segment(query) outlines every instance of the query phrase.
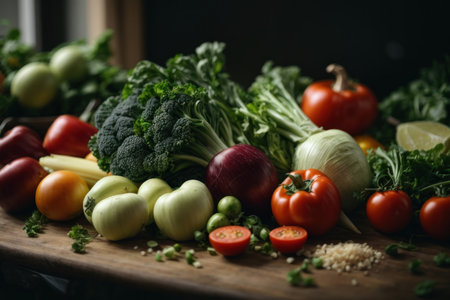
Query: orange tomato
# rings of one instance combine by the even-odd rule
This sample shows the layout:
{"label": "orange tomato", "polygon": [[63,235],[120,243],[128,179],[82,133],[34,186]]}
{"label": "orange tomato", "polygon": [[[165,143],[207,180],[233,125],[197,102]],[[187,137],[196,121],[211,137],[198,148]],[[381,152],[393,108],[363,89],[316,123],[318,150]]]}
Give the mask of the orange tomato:
{"label": "orange tomato", "polygon": [[354,136],[354,138],[363,151],[366,156],[368,155],[368,150],[372,148],[374,152],[378,147],[384,148],[382,144],[372,137],[368,135],[357,135],[359,136]]}
{"label": "orange tomato", "polygon": [[50,173],[38,185],[35,196],[36,205],[39,211],[48,218],[55,221],[64,221],[72,219],[80,215],[82,212],[83,201],[85,196],[89,190],[87,183],[78,175],[70,171],[62,170]]}

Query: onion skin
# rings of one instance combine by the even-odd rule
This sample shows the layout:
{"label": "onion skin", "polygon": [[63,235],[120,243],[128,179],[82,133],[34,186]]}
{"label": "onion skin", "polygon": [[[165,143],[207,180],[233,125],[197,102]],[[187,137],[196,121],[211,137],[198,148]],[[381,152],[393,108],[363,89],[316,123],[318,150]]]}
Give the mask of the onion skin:
{"label": "onion skin", "polygon": [[238,144],[224,150],[215,155],[208,164],[206,171],[205,182],[216,202],[220,199],[226,196],[233,196],[237,198],[241,201],[244,211],[247,213],[255,214],[261,217],[268,217],[271,208],[270,204],[271,196],[278,184],[278,177],[276,169],[272,163],[264,153],[254,146],[243,144]]}

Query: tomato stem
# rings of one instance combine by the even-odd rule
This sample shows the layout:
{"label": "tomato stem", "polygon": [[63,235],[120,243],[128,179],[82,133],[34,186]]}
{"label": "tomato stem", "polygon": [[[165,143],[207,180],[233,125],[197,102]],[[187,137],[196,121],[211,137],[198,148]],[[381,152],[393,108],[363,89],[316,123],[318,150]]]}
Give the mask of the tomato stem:
{"label": "tomato stem", "polygon": [[341,65],[335,64],[331,64],[327,66],[326,71],[329,73],[333,73],[336,77],[336,79],[332,87],[333,91],[339,92],[345,90],[350,89],[351,85],[351,81],[348,78],[347,74],[345,70]]}
{"label": "tomato stem", "polygon": [[311,185],[313,181],[311,180],[303,180],[301,175],[297,174],[293,175],[294,174],[288,174],[288,177],[292,180],[292,184],[282,186],[287,190],[287,195],[291,195],[301,190],[308,192],[312,191],[311,190]]}

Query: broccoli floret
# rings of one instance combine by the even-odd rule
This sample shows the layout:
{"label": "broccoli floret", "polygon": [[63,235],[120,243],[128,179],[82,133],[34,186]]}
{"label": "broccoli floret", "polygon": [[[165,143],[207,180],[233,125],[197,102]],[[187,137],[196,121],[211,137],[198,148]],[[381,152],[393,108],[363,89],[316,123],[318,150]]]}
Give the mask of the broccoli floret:
{"label": "broccoli floret", "polygon": [[146,181],[145,180],[150,177],[148,172],[143,168],[144,162],[147,156],[151,154],[150,151],[143,138],[134,135],[126,138],[123,142],[117,149],[117,151],[112,157],[110,169],[113,174],[117,174],[128,178],[133,181],[138,182]]}
{"label": "broccoli floret", "polygon": [[[205,168],[214,155],[242,140],[243,135],[232,116],[233,110],[224,98],[226,93],[215,83],[207,84],[211,80],[215,80],[218,69],[210,73],[211,77],[197,77],[205,71],[197,68],[205,65],[199,59],[195,59],[185,68],[195,68],[195,74],[186,69],[163,68],[148,62],[140,62],[131,73],[121,95],[123,100],[112,110],[111,114],[103,123],[97,134],[91,139],[90,148],[98,159],[98,164],[103,170],[127,177],[134,181],[139,182],[152,177],[158,177],[166,180],[174,186],[178,186],[187,179],[203,179]],[[211,61],[207,68],[214,66],[212,52],[210,58],[203,58]]]}
{"label": "broccoli floret", "polygon": [[100,105],[97,109],[94,118],[94,124],[96,128],[101,128],[103,125],[105,121],[112,113],[112,112],[119,103],[121,101],[121,97],[119,96],[112,96],[108,98],[102,103]]}

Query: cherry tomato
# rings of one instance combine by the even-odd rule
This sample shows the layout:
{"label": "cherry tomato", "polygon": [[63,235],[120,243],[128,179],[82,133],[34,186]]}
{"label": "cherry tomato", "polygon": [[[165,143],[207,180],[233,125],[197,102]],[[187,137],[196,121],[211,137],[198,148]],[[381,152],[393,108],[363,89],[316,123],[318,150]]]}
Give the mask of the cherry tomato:
{"label": "cherry tomato", "polygon": [[286,178],[273,193],[271,202],[272,212],[275,219],[279,225],[294,225],[304,227],[310,235],[320,235],[329,231],[338,221],[341,209],[341,201],[338,189],[331,180],[323,173],[315,169],[310,169],[306,170],[299,170],[289,173],[290,177]]}
{"label": "cherry tomato", "polygon": [[412,204],[410,198],[405,192],[401,191],[392,191],[377,192],[373,193],[366,203],[366,214],[372,226],[379,231],[386,233],[392,233],[399,232],[407,226],[412,217],[412,211],[413,213]]}
{"label": "cherry tomato", "polygon": [[282,226],[274,229],[269,233],[269,237],[271,242],[275,249],[285,254],[290,254],[295,253],[301,249],[307,240],[308,233],[304,228],[297,226]]}
{"label": "cherry tomato", "polygon": [[225,256],[235,256],[244,252],[250,242],[251,233],[249,229],[245,227],[234,225],[231,225],[222,227],[216,229],[209,234],[209,240],[211,244],[217,252]]}
{"label": "cherry tomato", "polygon": [[87,183],[78,175],[72,172],[64,170],[60,170],[49,174],[40,182],[36,190],[35,199],[38,210],[49,219],[57,221],[64,221],[72,219],[80,215],[82,212],[83,201],[85,196],[89,190]]}
{"label": "cherry tomato", "polygon": [[357,135],[359,136],[355,136],[354,138],[360,147],[363,151],[366,156],[368,155],[368,150],[372,148],[374,152],[378,147],[384,148],[382,144],[372,137],[368,135]]}
{"label": "cherry tomato", "polygon": [[425,232],[432,237],[438,240],[445,240],[450,239],[450,196],[445,197],[433,197],[427,200],[422,206],[420,210],[419,216],[421,225]]}

